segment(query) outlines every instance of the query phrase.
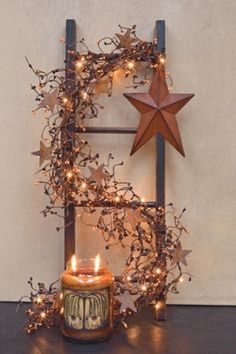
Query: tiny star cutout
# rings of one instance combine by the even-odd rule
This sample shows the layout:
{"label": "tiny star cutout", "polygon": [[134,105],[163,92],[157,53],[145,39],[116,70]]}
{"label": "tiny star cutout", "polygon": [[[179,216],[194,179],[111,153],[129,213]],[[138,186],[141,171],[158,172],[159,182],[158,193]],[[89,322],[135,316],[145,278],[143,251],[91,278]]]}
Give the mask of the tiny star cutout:
{"label": "tiny star cutout", "polygon": [[125,214],[124,223],[129,223],[131,226],[133,230],[137,230],[136,229],[137,224],[143,221],[144,219],[142,215],[141,216],[140,208],[138,208],[134,210],[127,208]]}
{"label": "tiny star cutout", "polygon": [[109,176],[105,173],[104,172],[104,164],[101,164],[97,169],[93,168],[94,167],[88,166],[88,167],[91,173],[90,177],[88,178],[92,181],[94,181],[100,186],[101,186],[103,179],[107,178]]}
{"label": "tiny star cutout", "polygon": [[178,262],[180,262],[186,266],[187,266],[187,263],[185,258],[188,254],[192,252],[192,250],[183,250],[182,247],[181,243],[179,242],[176,247],[175,250],[172,251],[172,258],[171,265],[173,265]]}
{"label": "tiny star cutout", "polygon": [[39,166],[41,166],[44,162],[46,160],[50,159],[51,154],[52,150],[52,147],[46,147],[42,141],[40,141],[40,150],[33,152],[32,153],[33,155],[38,156],[39,156]]}
{"label": "tiny star cutout", "polygon": [[120,311],[121,312],[127,310],[125,309],[129,309],[135,312],[137,312],[137,309],[134,303],[139,297],[139,295],[131,295],[129,291],[126,290],[123,294],[116,296],[116,297],[121,304]]}
{"label": "tiny star cutout", "polygon": [[108,83],[109,85],[109,80],[107,79],[103,79],[98,75],[97,74],[95,81],[90,83],[89,85],[95,92],[95,96],[97,97],[101,95],[103,93],[107,93],[109,92]]}
{"label": "tiny star cutout", "polygon": [[57,98],[58,90],[57,88],[50,92],[48,92],[42,91],[43,97],[44,97],[42,101],[39,103],[38,108],[46,107],[47,108],[52,112],[50,113],[54,113],[55,106],[57,105]]}
{"label": "tiny star cutout", "polygon": [[133,43],[137,40],[136,39],[130,36],[130,30],[129,31],[128,29],[124,35],[122,34],[116,33],[117,38],[119,39],[119,43],[117,47],[119,50],[119,48],[123,48],[130,49],[132,44]]}

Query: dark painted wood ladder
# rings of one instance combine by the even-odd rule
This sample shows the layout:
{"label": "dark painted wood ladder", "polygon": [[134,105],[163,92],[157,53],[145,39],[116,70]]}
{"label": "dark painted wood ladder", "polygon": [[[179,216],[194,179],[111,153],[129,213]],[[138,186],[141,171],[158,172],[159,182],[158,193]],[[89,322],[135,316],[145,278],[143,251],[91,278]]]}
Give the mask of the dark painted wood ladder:
{"label": "dark painted wood ladder", "polygon": [[[161,135],[157,133],[156,138],[156,201],[148,201],[146,204],[150,207],[165,207],[165,141]],[[76,51],[76,23],[74,19],[68,19],[66,22],[66,75],[66,90],[71,91],[75,85],[75,75],[70,71],[73,67],[72,57],[68,55],[68,51]],[[75,207],[72,203],[65,211],[65,225],[64,238],[65,260],[65,266],[75,252]],[[137,128],[110,127],[86,127],[86,133],[101,134],[136,134]],[[156,27],[155,31],[157,39],[157,50],[161,53],[165,53],[165,20],[158,20],[156,23]],[[165,314],[160,312],[158,318],[159,320],[164,319]],[[72,123],[68,128],[68,132],[74,128]]]}

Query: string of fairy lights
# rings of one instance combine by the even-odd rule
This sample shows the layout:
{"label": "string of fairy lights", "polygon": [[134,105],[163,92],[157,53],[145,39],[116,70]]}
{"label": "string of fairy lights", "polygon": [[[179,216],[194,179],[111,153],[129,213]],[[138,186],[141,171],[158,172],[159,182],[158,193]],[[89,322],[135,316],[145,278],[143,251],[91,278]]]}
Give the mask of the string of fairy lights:
{"label": "string of fairy lights", "polygon": [[[85,48],[80,53],[71,51],[67,52],[67,59],[73,62],[73,69],[56,69],[46,72],[34,68],[27,59],[28,65],[37,77],[37,84],[30,86],[35,94],[36,107],[33,111],[34,116],[38,110],[44,111],[45,126],[41,134],[40,149],[32,153],[39,157],[40,166],[36,184],[41,184],[49,201],[42,212],[45,217],[51,214],[65,219],[64,212],[71,203],[77,207],[82,208],[81,221],[84,215],[91,215],[96,211],[98,215],[97,222],[93,226],[103,237],[106,249],[119,245],[125,248],[129,247],[129,255],[121,275],[115,277],[114,295],[118,298],[128,291],[138,311],[143,305],[152,304],[158,309],[158,301],[170,292],[178,293],[178,284],[190,275],[182,270],[180,263],[186,264],[185,256],[191,251],[182,249],[180,241],[182,234],[187,232],[181,221],[182,213],[177,215],[172,204],[168,205],[165,210],[159,207],[151,208],[134,190],[131,183],[117,180],[116,171],[124,163],[114,164],[111,152],[105,162],[101,163],[99,154],[93,151],[90,144],[83,137],[88,120],[97,118],[103,108],[99,102],[99,96],[103,94],[111,96],[117,70],[123,72],[124,79],[131,78],[133,88],[148,85],[154,69],[165,70],[166,55],[157,51],[156,40],[150,42],[141,40],[136,34],[136,27],[127,28],[120,26],[120,32],[111,37],[106,37],[98,41],[99,54],[90,51],[83,38],[79,43]],[[36,330],[42,325],[49,327],[56,323],[59,315],[58,302],[59,291],[52,284],[48,289],[40,282],[37,289],[33,287],[32,279],[30,279],[31,293],[30,299],[32,307],[27,310],[28,319],[27,328],[29,333]],[[116,321],[121,321],[134,312],[129,308],[119,311],[120,306],[118,299],[114,304]],[[73,85],[68,84],[68,79],[72,74],[77,78]],[[171,86],[172,82],[170,76],[166,74]],[[171,223],[166,225],[167,216]],[[56,229],[60,231],[64,224]],[[138,65],[141,69],[139,74]]]}

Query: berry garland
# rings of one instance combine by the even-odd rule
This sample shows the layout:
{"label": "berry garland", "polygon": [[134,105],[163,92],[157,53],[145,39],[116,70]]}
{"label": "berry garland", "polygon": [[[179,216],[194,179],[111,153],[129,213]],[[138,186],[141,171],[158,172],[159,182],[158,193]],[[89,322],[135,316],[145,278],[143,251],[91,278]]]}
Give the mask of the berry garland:
{"label": "berry garland", "polygon": [[[103,108],[99,102],[99,96],[103,94],[112,95],[115,71],[119,70],[123,72],[124,78],[132,77],[132,88],[148,85],[154,69],[165,70],[165,56],[157,50],[156,39],[152,42],[144,41],[137,37],[135,26],[128,28],[120,27],[120,34],[99,40],[98,45],[100,53],[91,52],[83,39],[79,42],[85,49],[79,53],[71,51],[67,54],[67,60],[73,61],[73,69],[58,68],[47,72],[34,69],[27,59],[28,64],[36,76],[39,83],[30,86],[36,95],[37,106],[33,112],[35,115],[38,110],[43,110],[46,123],[41,135],[40,150],[32,153],[39,156],[40,166],[38,184],[42,184],[49,201],[42,213],[46,217],[49,213],[65,219],[64,212],[71,203],[77,207],[82,208],[81,220],[85,223],[84,216],[97,212],[99,207],[99,214],[95,228],[103,235],[106,249],[118,244],[125,248],[129,247],[130,252],[121,275],[115,277],[114,295],[117,296],[115,316],[117,321],[121,321],[134,312],[128,308],[120,313],[120,297],[128,292],[134,300],[137,311],[144,305],[152,303],[157,306],[160,299],[166,296],[169,291],[177,293],[177,284],[183,280],[183,275],[188,273],[182,271],[180,263],[186,264],[185,257],[189,251],[182,249],[180,238],[186,231],[180,220],[182,213],[178,216],[172,204],[163,209],[157,206],[153,208],[143,201],[134,190],[130,182],[119,182],[116,177],[116,169],[124,163],[114,164],[111,152],[106,161],[101,163],[99,153],[93,153],[90,143],[82,138],[88,120],[97,118]],[[31,293],[30,300],[33,308],[27,310],[29,320],[27,330],[31,333],[44,323],[47,327],[56,323],[55,319],[58,314],[57,298],[55,288],[50,286],[48,291],[42,283],[37,291],[33,287],[31,278],[30,285],[35,291]],[[76,78],[75,85],[70,85],[67,78],[74,74]],[[172,224],[166,226],[167,215]],[[166,76],[172,85],[171,77],[167,73]],[[112,48],[108,54],[104,48]],[[136,68],[139,62],[140,74]],[[64,225],[56,229],[59,231]]]}

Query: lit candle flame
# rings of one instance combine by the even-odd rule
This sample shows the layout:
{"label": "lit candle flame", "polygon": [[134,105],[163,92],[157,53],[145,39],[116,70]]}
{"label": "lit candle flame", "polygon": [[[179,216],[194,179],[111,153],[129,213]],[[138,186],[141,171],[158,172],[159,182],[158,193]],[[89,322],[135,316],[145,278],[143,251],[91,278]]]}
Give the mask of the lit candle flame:
{"label": "lit candle flame", "polygon": [[100,263],[100,258],[99,254],[98,254],[95,259],[94,264],[94,272],[97,273],[99,269]]}
{"label": "lit candle flame", "polygon": [[73,272],[75,272],[77,268],[77,264],[76,257],[77,256],[73,255],[71,261],[71,267]]}

